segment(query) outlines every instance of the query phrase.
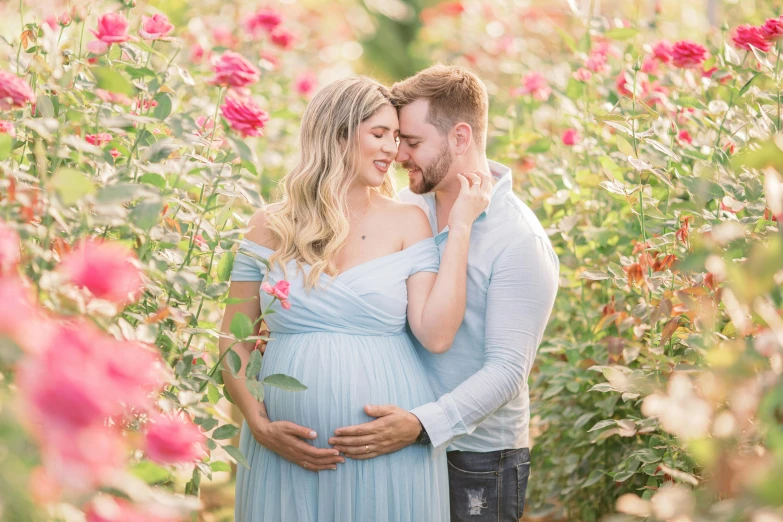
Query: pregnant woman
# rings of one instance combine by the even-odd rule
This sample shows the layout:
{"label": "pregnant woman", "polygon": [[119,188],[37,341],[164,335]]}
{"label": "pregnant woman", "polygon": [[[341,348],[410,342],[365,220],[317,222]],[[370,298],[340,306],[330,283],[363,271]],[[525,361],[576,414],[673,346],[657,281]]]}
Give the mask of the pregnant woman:
{"label": "pregnant woman", "polygon": [[[449,500],[445,452],[433,456],[430,445],[412,445],[393,453],[366,460],[346,459],[327,443],[336,428],[370,421],[363,408],[367,404],[395,404],[408,410],[435,399],[405,328],[407,320],[413,333],[429,351],[442,352],[449,348],[465,311],[466,267],[471,225],[489,203],[490,183],[487,175],[471,172],[462,177],[461,192],[448,218],[449,239],[441,261],[427,217],[418,207],[396,201],[389,169],[396,156],[399,130],[397,114],[387,88],[369,78],[349,78],[329,84],[314,97],[305,111],[301,126],[299,163],[283,178],[283,201],[255,212],[234,263],[230,293],[221,331],[228,332],[234,314],[241,311],[255,321],[272,300],[260,285],[289,281],[290,292],[285,310],[277,300],[266,320],[272,339],[267,344],[260,379],[273,374],[287,374],[307,386],[307,391],[292,392],[266,386],[263,404],[251,396],[243,382],[224,371],[225,384],[244,417],[240,446],[251,467],[238,469],[234,520],[238,522],[448,522]],[[241,357],[244,371],[253,343],[236,343],[233,348]],[[232,342],[220,339],[221,354]]]}

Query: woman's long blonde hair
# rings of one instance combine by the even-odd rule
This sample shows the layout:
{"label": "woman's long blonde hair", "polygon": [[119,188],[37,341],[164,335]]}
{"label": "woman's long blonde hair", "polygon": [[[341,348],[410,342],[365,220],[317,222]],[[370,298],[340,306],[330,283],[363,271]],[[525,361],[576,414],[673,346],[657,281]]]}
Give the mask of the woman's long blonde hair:
{"label": "woman's long blonde hair", "polygon": [[[305,278],[305,287],[317,286],[321,274],[338,275],[334,259],[347,240],[349,229],[347,197],[348,188],[357,175],[356,161],[359,154],[359,125],[372,116],[382,107],[391,104],[391,93],[386,87],[368,77],[353,77],[336,81],[326,86],[315,95],[304,112],[300,132],[300,156],[296,165],[282,180],[282,201],[280,206],[267,214],[267,227],[277,238],[277,249],[268,261],[276,263],[284,270],[288,261],[295,260],[300,271],[306,263],[311,267]],[[382,185],[376,189],[383,195],[394,197],[395,193],[392,173],[388,172]]]}

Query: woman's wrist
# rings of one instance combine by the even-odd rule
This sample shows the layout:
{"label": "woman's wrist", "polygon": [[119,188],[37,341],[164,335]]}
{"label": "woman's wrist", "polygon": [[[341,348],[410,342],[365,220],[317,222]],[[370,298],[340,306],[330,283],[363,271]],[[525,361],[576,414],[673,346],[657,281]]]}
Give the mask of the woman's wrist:
{"label": "woman's wrist", "polygon": [[253,420],[248,420],[248,424],[251,431],[255,434],[264,435],[269,426],[271,422],[267,415],[260,410]]}
{"label": "woman's wrist", "polygon": [[457,237],[461,237],[466,239],[470,238],[472,226],[467,224],[461,223],[457,223],[453,225],[449,224],[449,239]]}

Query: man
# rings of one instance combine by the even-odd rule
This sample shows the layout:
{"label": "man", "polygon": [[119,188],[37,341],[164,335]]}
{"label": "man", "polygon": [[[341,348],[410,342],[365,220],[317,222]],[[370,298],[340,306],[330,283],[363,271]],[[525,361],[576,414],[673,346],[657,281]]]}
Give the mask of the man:
{"label": "man", "polygon": [[518,521],[522,515],[530,465],[528,431],[530,414],[527,379],[553,305],[557,288],[559,263],[548,238],[534,213],[512,193],[511,170],[486,158],[488,100],[485,87],[476,75],[462,68],[437,65],[391,87],[400,116],[400,144],[397,159],[408,171],[410,186],[399,195],[402,200],[417,203],[427,214],[442,253],[448,238],[447,218],[459,192],[458,172],[492,172],[495,182],[489,207],[473,224],[468,266],[468,299],[465,317],[449,352],[437,355],[417,347],[438,400],[408,412],[393,405],[368,405],[364,411],[377,420],[362,425],[337,429],[330,443],[349,458],[364,459],[396,451],[410,444],[432,444],[436,451],[447,449],[452,521]]}

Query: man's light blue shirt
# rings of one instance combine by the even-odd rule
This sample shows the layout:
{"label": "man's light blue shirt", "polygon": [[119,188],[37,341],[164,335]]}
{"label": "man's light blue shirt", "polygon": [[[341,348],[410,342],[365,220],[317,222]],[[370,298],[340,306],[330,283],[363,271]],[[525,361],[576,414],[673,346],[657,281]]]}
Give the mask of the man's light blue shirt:
{"label": "man's light blue shirt", "polygon": [[[511,169],[490,160],[490,168],[497,181],[493,188],[490,205],[472,226],[467,276],[467,306],[464,320],[449,351],[442,354],[431,354],[412,336],[438,401],[411,410],[421,421],[436,449],[484,452],[529,447],[529,406],[528,375],[552,309],[558,285],[559,261],[543,228],[534,213],[513,193]],[[402,201],[416,204],[426,211],[442,256],[448,237],[448,228],[439,233],[434,194],[415,195],[406,188],[398,195]]]}

